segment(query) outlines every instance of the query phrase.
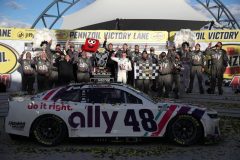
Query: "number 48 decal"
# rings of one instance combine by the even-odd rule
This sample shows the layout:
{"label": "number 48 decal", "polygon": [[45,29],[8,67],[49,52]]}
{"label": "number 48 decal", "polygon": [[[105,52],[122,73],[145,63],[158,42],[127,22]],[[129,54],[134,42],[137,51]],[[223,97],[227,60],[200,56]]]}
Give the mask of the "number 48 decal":
{"label": "number 48 decal", "polygon": [[[151,110],[146,109],[143,109],[139,110],[139,115],[141,119],[141,123],[144,130],[149,132],[153,132],[157,130],[157,125],[154,119],[154,116]],[[139,122],[138,122],[136,117],[135,110],[131,109],[129,110],[127,110],[126,117],[125,115],[124,122],[125,126],[132,126],[134,132],[138,132],[140,131]]]}

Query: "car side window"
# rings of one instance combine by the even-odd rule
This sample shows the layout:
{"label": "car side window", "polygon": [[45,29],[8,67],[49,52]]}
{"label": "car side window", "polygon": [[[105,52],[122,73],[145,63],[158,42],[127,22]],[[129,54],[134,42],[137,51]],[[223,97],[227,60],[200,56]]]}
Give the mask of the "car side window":
{"label": "car side window", "polygon": [[56,97],[55,95],[53,99],[56,101],[60,99],[62,100],[60,101],[69,101],[76,102],[80,102],[80,90],[76,89],[67,90],[63,89],[65,90],[60,91],[58,95],[57,93]]}
{"label": "car side window", "polygon": [[125,92],[126,94],[126,99],[128,104],[143,104],[142,100],[127,92]]}
{"label": "car side window", "polygon": [[89,88],[83,91],[83,92],[85,95],[85,97],[83,97],[87,104],[88,103],[101,103],[112,104],[121,103],[125,103],[124,94],[124,92],[120,90],[112,88]]}

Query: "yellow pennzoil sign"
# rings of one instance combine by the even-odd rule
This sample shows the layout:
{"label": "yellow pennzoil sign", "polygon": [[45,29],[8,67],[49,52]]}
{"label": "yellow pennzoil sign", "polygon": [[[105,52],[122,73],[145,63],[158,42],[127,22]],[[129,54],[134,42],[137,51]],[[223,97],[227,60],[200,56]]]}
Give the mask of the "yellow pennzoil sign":
{"label": "yellow pennzoil sign", "polygon": [[[226,42],[240,42],[240,30],[204,30],[202,31],[193,31],[196,35],[197,40],[195,41],[200,42],[219,42],[217,41]],[[170,31],[170,40],[173,42],[176,31],[172,31],[171,33]]]}
{"label": "yellow pennzoil sign", "polygon": [[16,69],[17,63],[17,52],[11,47],[5,44],[1,43],[0,44],[0,74],[3,74],[10,73]]}
{"label": "yellow pennzoil sign", "polygon": [[0,28],[0,39],[3,40],[33,40],[35,32],[35,30],[34,29],[14,28]]}

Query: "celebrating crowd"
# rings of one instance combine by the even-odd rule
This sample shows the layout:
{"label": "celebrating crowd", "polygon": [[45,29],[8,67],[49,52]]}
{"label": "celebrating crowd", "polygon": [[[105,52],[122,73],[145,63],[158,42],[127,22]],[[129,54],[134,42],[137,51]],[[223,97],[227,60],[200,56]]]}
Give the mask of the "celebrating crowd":
{"label": "celebrating crowd", "polygon": [[[174,46],[168,46],[168,52],[163,52],[158,56],[155,52],[155,48],[151,47],[149,51],[146,46],[141,52],[139,45],[135,45],[134,50],[129,49],[128,45],[124,43],[121,48],[118,47],[114,49],[112,43],[107,44],[107,40],[106,37],[103,46],[108,53],[108,57],[106,66],[109,70],[114,81],[129,84],[146,93],[149,93],[150,89],[158,93],[159,97],[169,97],[170,92],[173,91],[175,98],[179,98],[180,85],[182,85],[187,93],[191,93],[193,89],[195,75],[198,78],[199,93],[204,95],[203,76],[207,63],[207,56],[209,61],[211,59],[210,72],[210,88],[207,93],[214,94],[216,85],[217,85],[219,95],[223,94],[222,86],[223,78],[223,74],[228,64],[228,58],[225,50],[222,49],[222,44],[220,41],[213,47],[209,44],[208,48],[203,52],[199,43],[195,45],[194,49],[191,49],[188,42],[184,42],[181,48],[177,50]],[[30,52],[24,53],[20,56],[19,61],[22,67],[23,72],[22,79],[22,90],[26,91],[30,94],[33,94],[33,85],[36,77],[37,81],[38,91],[42,91],[57,86],[65,85],[71,82],[76,82],[80,83],[85,82],[89,82],[96,63],[95,53],[89,53],[82,49],[84,47],[76,48],[74,44],[67,41],[66,45],[64,46],[57,44],[54,51],[50,50],[51,42],[43,41],[41,44],[42,49],[33,59]],[[134,63],[147,64],[155,64],[158,68],[158,76],[154,79],[134,79]],[[25,54],[27,58],[23,58]]]}

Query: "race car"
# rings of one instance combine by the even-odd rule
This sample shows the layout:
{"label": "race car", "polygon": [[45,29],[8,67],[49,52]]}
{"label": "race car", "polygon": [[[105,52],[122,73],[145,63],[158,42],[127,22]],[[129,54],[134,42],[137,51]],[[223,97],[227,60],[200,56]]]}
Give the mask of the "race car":
{"label": "race car", "polygon": [[156,102],[147,95],[127,85],[115,83],[102,84],[88,83],[86,84],[71,84],[66,86],[53,89],[36,95],[28,99],[24,98],[20,98],[9,101],[9,111],[5,121],[5,129],[8,134],[13,137],[17,135],[32,137],[41,144],[48,146],[52,146],[60,144],[66,137],[119,137],[161,137],[166,136],[175,142],[182,145],[190,145],[196,143],[205,138],[219,138],[220,134],[219,127],[219,119],[216,111],[189,105],[170,102]]}

